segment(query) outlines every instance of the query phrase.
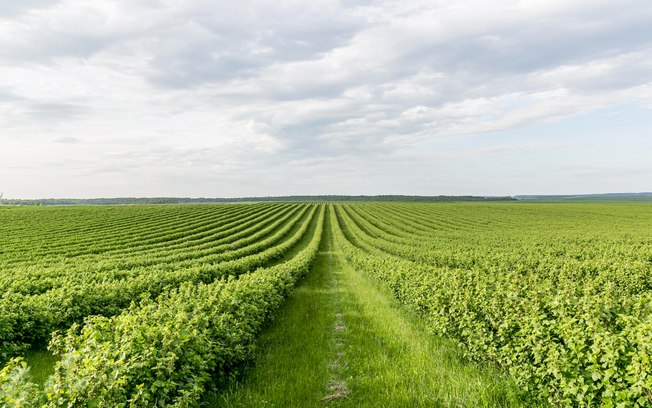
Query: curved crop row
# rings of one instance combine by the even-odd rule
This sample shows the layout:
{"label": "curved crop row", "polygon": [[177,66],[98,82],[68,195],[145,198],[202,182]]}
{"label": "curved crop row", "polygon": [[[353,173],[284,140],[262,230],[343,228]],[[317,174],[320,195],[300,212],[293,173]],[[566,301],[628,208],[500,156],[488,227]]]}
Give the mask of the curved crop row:
{"label": "curved crop row", "polygon": [[[13,249],[19,255],[23,249],[40,256],[55,255],[62,251],[66,252],[76,248],[84,248],[90,244],[106,241],[114,241],[120,243],[138,242],[151,233],[158,233],[184,225],[191,225],[231,214],[235,215],[240,211],[246,211],[246,208],[223,208],[207,209],[190,207],[186,208],[110,208],[112,211],[102,208],[76,208],[48,209],[37,212],[28,211],[25,215],[31,215],[31,218],[10,219],[8,224],[20,226],[17,231],[9,232],[8,247]],[[72,214],[74,219],[69,219]]]}
{"label": "curved crop row", "polygon": [[[25,255],[25,248],[17,248],[24,256],[28,254],[31,262],[42,260],[47,262],[54,258],[74,258],[86,255],[103,255],[108,251],[118,252],[122,251],[131,252],[135,250],[141,250],[157,244],[163,244],[180,239],[188,239],[190,230],[194,234],[221,228],[225,224],[236,221],[250,214],[259,215],[273,209],[264,207],[255,207],[249,208],[242,206],[219,211],[200,212],[196,209],[191,208],[172,218],[166,220],[152,222],[151,217],[156,218],[157,211],[152,214],[145,213],[141,218],[116,230],[105,226],[97,227],[95,233],[76,232],[71,236],[72,242],[66,239],[66,236],[59,233],[55,239],[48,237],[49,246],[47,251],[41,250],[28,249]],[[48,220],[41,220],[41,225],[34,228],[43,228],[43,224],[47,224]],[[8,255],[4,254],[0,259],[6,259]]]}
{"label": "curved crop row", "polygon": [[341,206],[344,215],[352,220],[352,231],[360,231],[359,240],[376,249],[406,259],[425,264],[449,268],[479,269],[494,273],[516,271],[552,279],[561,273],[575,280],[588,280],[596,287],[612,286],[624,295],[631,295],[652,290],[652,275],[650,271],[649,253],[652,249],[652,245],[634,245],[627,241],[617,241],[590,237],[579,239],[576,235],[571,241],[561,238],[551,242],[544,234],[533,237],[528,235],[515,242],[516,235],[509,229],[503,236],[498,229],[491,234],[483,234],[477,231],[462,231],[454,236],[447,232],[436,238],[420,237],[388,240],[388,235],[364,218],[356,215],[349,206]]}
{"label": "curved crop row", "polygon": [[24,367],[19,360],[13,360],[0,374],[0,391],[11,385],[11,391],[1,396],[5,402],[14,402],[21,397],[23,407],[56,407],[86,405],[114,407],[197,406],[200,398],[210,381],[228,376],[230,369],[248,359],[252,354],[255,336],[264,322],[281,303],[298,278],[306,273],[317,254],[323,226],[324,212],[322,205],[315,231],[308,246],[288,261],[267,269],[261,269],[236,279],[222,280],[209,284],[184,284],[180,288],[163,293],[155,300],[145,299],[113,318],[95,317],[86,320],[84,328],[72,327],[65,336],[55,338],[53,345],[61,360],[43,392],[29,382]]}
{"label": "curved crop row", "polygon": [[295,206],[289,208],[286,212],[257,220],[256,224],[249,226],[246,222],[239,226],[244,229],[235,231],[230,229],[221,234],[216,235],[216,239],[198,248],[185,248],[178,251],[161,251],[156,254],[141,254],[129,257],[99,257],[99,259],[89,261],[74,259],[52,264],[46,267],[36,264],[27,266],[11,273],[6,273],[0,282],[6,289],[1,298],[13,292],[29,295],[38,295],[62,286],[78,285],[111,279],[123,279],[131,275],[147,273],[148,266],[158,269],[178,269],[188,267],[198,263],[213,263],[241,256],[247,251],[247,247],[285,225],[293,218],[299,217],[301,207]]}
{"label": "curved crop row", "polygon": [[[388,287],[398,299],[424,316],[433,332],[458,339],[472,358],[492,361],[510,372],[521,388],[548,400],[552,405],[589,407],[596,406],[648,406],[652,404],[652,369],[650,357],[652,349],[652,293],[644,288],[623,291],[632,278],[626,275],[612,276],[602,270],[594,271],[593,275],[579,275],[572,265],[548,271],[543,267],[534,270],[509,268],[511,260],[493,256],[490,263],[466,268],[439,266],[383,253],[376,245],[380,239],[365,234],[364,223],[351,212],[337,210],[335,239],[349,261],[357,268],[373,276]],[[553,247],[560,244],[554,241],[547,244]],[[630,256],[639,250],[631,247]],[[481,247],[487,253],[491,247]]]}
{"label": "curved crop row", "polygon": [[298,206],[303,209],[294,218],[292,222],[280,222],[275,229],[263,230],[265,234],[249,245],[225,253],[220,259],[214,258],[215,262],[202,262],[182,268],[156,268],[131,270],[128,275],[116,276],[91,282],[82,280],[77,285],[72,281],[65,285],[36,296],[25,296],[17,293],[6,295],[0,299],[0,361],[16,355],[32,345],[47,342],[52,331],[65,328],[91,314],[109,316],[117,314],[133,300],[145,293],[156,295],[168,288],[178,286],[184,282],[210,282],[219,277],[244,273],[278,259],[300,240],[305,233],[316,210],[314,206]]}

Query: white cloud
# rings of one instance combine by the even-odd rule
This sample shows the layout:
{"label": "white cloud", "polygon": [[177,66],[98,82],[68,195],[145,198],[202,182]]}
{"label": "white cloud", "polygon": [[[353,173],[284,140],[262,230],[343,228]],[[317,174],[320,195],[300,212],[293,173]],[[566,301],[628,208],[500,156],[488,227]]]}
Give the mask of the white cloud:
{"label": "white cloud", "polygon": [[[445,145],[450,138],[474,140],[478,134],[531,128],[620,105],[650,106],[652,96],[652,4],[645,1],[476,1],[292,1],[273,3],[250,0],[235,2],[152,0],[125,1],[31,0],[0,4],[0,182],[24,196],[42,196],[53,182],[32,181],[23,189],[22,181],[46,170],[58,181],[57,194],[74,196],[134,194],[140,187],[144,195],[209,195],[218,173],[222,194],[327,193],[369,185],[369,192],[389,193],[397,185],[416,193],[473,193],[442,182],[440,192],[424,191],[424,173],[447,170],[427,158],[443,159],[437,144]],[[539,140],[496,141],[494,147],[469,148],[476,156],[497,151],[513,155],[529,149],[504,149],[500,146],[535,146],[554,155],[557,141]],[[449,164],[458,186],[472,187],[477,171]],[[406,152],[417,149],[423,160],[418,171],[404,165]],[[100,175],[114,189],[103,193],[86,180]],[[295,173],[304,172],[308,176],[298,183]],[[131,183],[110,181],[109,175]],[[470,156],[457,152],[460,161]],[[311,177],[318,187],[309,189]]]}

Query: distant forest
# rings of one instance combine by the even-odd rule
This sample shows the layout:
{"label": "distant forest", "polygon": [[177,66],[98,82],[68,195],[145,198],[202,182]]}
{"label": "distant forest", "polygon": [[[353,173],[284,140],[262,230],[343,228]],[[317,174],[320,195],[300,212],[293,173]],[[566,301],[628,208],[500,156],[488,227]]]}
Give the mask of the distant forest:
{"label": "distant forest", "polygon": [[83,199],[8,199],[2,200],[2,204],[17,205],[141,205],[155,204],[230,203],[257,202],[293,202],[316,201],[326,202],[371,201],[400,202],[483,202],[506,201],[518,201],[512,197],[453,196],[418,196],[396,195],[359,196],[337,195],[306,195],[304,196],[245,197],[237,198],[189,198],[167,197],[143,198],[105,198]]}

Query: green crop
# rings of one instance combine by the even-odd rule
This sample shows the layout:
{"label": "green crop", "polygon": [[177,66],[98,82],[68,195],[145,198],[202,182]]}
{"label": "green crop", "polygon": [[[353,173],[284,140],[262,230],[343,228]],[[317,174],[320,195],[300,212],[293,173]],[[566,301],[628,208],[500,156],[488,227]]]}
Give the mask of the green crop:
{"label": "green crop", "polygon": [[652,406],[651,348],[652,344],[652,228],[650,207],[637,205],[623,206],[573,205],[561,206],[527,205],[408,205],[359,204],[337,206],[338,232],[336,238],[354,267],[367,272],[389,287],[398,299],[423,315],[434,333],[458,339],[470,358],[490,361],[509,371],[522,389],[562,406]]}
{"label": "green crop", "polygon": [[[404,305],[421,315],[431,333],[456,339],[468,359],[488,362],[508,372],[525,393],[558,407],[639,407],[652,406],[652,206],[641,204],[553,204],[475,203],[455,204],[385,203],[281,204],[101,207],[3,208],[0,212],[0,349],[0,406],[34,407],[93,406],[198,406],[206,389],[229,380],[251,356],[258,334],[299,278],[309,270],[321,239],[325,211],[331,211],[334,239],[351,266],[381,282]],[[49,345],[59,358],[53,374],[43,387],[31,383],[29,368],[20,357],[28,349]]]}

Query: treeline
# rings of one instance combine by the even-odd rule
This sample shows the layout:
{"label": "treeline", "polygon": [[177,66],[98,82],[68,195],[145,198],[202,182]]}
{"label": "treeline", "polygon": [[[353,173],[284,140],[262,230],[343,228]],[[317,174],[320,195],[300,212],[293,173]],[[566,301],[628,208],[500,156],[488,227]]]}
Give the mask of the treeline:
{"label": "treeline", "polygon": [[518,195],[514,197],[517,199],[526,202],[530,202],[534,201],[541,202],[571,202],[580,203],[584,202],[607,203],[619,203],[652,202],[652,192],[643,192],[639,193],[615,193],[593,194],[571,195]]}
{"label": "treeline", "polygon": [[308,201],[331,202],[355,202],[372,201],[397,202],[476,202],[499,201],[518,201],[512,197],[453,196],[444,195],[434,196],[388,195],[369,196],[365,195],[352,196],[348,195],[298,195],[293,196],[240,197],[236,198],[199,198],[177,197],[155,197],[151,198],[145,197],[137,198],[133,197],[115,198],[69,199],[19,199],[3,200],[3,204],[14,205],[121,205],[181,204],[202,203],[231,203],[254,202],[304,202]]}

